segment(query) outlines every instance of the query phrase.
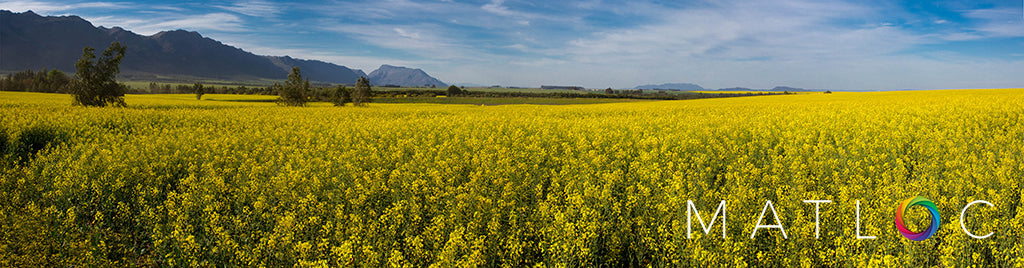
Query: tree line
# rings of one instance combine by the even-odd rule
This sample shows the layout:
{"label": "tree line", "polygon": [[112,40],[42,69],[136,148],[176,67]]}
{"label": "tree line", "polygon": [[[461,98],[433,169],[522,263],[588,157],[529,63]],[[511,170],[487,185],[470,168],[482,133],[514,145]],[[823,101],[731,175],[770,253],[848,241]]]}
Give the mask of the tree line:
{"label": "tree line", "polygon": [[125,54],[126,47],[115,41],[112,45],[97,57],[94,53],[94,49],[90,47],[84,47],[82,57],[75,63],[76,73],[71,77],[58,70],[24,71],[8,75],[0,80],[0,90],[54,93],[72,93],[74,104],[86,106],[125,106],[123,96],[129,90],[126,85],[118,83],[115,79],[119,71],[119,65]]}
{"label": "tree line", "polygon": [[345,106],[348,102],[356,106],[362,106],[370,102],[373,94],[372,89],[367,78],[361,76],[356,82],[354,88],[350,89],[343,85],[339,85],[332,88],[312,88],[308,79],[302,77],[300,67],[293,67],[284,85],[276,83],[271,87],[273,92],[277,92],[279,96],[278,103],[285,106],[304,106],[307,102],[322,101],[328,101],[332,103],[336,106]]}
{"label": "tree line", "polygon": [[0,90],[5,91],[19,91],[32,92],[55,93],[68,93],[72,78],[67,75],[63,72],[58,70],[49,70],[45,69],[38,71],[27,70],[7,75],[0,80]]}

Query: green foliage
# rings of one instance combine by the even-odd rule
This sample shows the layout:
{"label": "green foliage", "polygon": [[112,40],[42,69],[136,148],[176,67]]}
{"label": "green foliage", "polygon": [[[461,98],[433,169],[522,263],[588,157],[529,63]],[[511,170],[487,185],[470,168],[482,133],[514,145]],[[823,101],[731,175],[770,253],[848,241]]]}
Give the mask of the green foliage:
{"label": "green foliage", "polygon": [[352,101],[355,106],[361,106],[366,104],[370,102],[370,98],[372,95],[371,86],[370,88],[369,80],[365,77],[360,77],[357,81],[354,90],[351,95],[352,95]]}
{"label": "green foliage", "polygon": [[346,103],[351,102],[351,91],[347,87],[339,85],[334,91],[334,93],[331,99],[333,104],[336,106],[344,106]]}
{"label": "green foliage", "polygon": [[9,153],[10,148],[9,141],[10,137],[6,130],[0,127],[0,168],[2,168]]}
{"label": "green foliage", "polygon": [[447,89],[446,95],[449,96],[454,96],[461,95],[463,94],[462,89],[455,85],[450,85]]}
{"label": "green foliage", "polygon": [[524,104],[561,105],[576,104],[590,104],[607,103],[630,102],[644,102],[648,100],[609,98],[543,98],[521,97],[513,98],[473,97],[437,97],[433,96],[429,97],[408,96],[406,97],[380,97],[374,98],[374,102],[379,103],[427,103],[450,104],[461,104],[484,105],[490,106],[495,105]]}
{"label": "green foliage", "polygon": [[[36,154],[49,146],[61,143],[68,138],[66,134],[62,132],[57,128],[43,125],[36,125],[23,130],[21,132],[16,140],[12,142],[3,142],[8,144],[4,146],[10,146],[9,150],[11,155],[23,163],[28,161],[33,158]],[[6,137],[2,139],[8,139]]]}
{"label": "green foliage", "polygon": [[21,91],[34,92],[57,93],[68,92],[68,86],[72,80],[64,73],[56,69],[47,71],[45,68],[43,70],[35,72],[36,71],[27,70],[12,74],[0,79],[0,90],[7,91]]}
{"label": "green foliage", "polygon": [[288,106],[304,106],[307,101],[310,88],[310,85],[308,79],[304,81],[299,67],[293,67],[284,86],[283,87],[275,83],[274,87],[279,94],[280,98],[279,103]]}
{"label": "green foliage", "polygon": [[205,93],[205,90],[203,84],[196,82],[193,87],[193,92],[196,96],[197,101],[198,100],[201,100],[202,95],[206,94]]}
{"label": "green foliage", "polygon": [[[125,54],[126,46],[121,45],[115,41],[97,60],[91,47],[84,47],[82,56],[75,65],[77,71],[75,75],[76,80],[72,85],[72,92],[74,96],[74,103],[78,105],[103,107],[108,105],[125,106],[123,97],[127,90],[125,86],[118,84],[115,79],[119,71],[119,65]],[[96,59],[95,64],[92,59]]]}

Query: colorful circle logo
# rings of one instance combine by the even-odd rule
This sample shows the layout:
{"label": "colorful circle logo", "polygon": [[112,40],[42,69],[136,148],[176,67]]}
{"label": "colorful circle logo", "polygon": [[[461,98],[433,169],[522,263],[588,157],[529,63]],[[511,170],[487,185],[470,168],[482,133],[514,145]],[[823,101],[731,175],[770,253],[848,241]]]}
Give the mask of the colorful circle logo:
{"label": "colorful circle logo", "polygon": [[[900,233],[908,239],[916,241],[922,241],[927,239],[934,235],[938,229],[940,222],[940,217],[934,202],[922,196],[918,196],[902,201],[896,211],[895,223]],[[930,214],[930,222],[926,229],[920,232],[914,232],[910,230],[907,227],[903,217],[914,205],[919,205],[928,209]]]}

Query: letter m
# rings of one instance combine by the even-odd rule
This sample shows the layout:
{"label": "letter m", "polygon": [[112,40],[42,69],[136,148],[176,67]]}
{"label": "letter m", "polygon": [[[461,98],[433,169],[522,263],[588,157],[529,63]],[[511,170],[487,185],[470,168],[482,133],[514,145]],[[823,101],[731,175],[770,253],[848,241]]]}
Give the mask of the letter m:
{"label": "letter m", "polygon": [[697,219],[706,235],[710,233],[711,228],[714,224],[719,214],[721,214],[722,230],[722,236],[724,240],[726,237],[726,209],[725,211],[726,201],[722,200],[714,213],[710,222],[706,225],[692,200],[687,200],[687,238],[692,240],[692,215],[696,214]]}

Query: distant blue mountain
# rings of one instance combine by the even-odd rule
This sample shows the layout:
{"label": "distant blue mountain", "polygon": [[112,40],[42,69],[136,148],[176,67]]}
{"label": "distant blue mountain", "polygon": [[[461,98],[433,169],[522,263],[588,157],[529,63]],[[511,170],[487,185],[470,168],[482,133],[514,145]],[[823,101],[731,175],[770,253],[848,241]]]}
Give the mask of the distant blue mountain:
{"label": "distant blue mountain", "polygon": [[698,85],[689,83],[664,83],[666,84],[654,85],[643,85],[635,87],[634,89],[660,90],[668,90],[691,91],[701,91],[706,89]]}
{"label": "distant blue mountain", "polygon": [[429,75],[420,69],[411,68],[387,65],[386,64],[373,71],[367,77],[372,85],[386,85],[409,86],[419,87],[420,86],[447,87],[447,84]]}
{"label": "distant blue mountain", "polygon": [[790,92],[805,92],[822,91],[826,91],[826,89],[809,89],[797,88],[785,86],[777,86],[771,89],[754,89],[742,87],[724,88],[717,90],[720,91],[762,91],[783,92],[787,91]]}

